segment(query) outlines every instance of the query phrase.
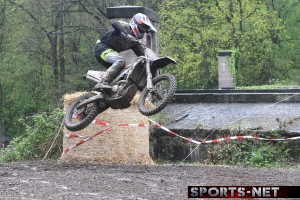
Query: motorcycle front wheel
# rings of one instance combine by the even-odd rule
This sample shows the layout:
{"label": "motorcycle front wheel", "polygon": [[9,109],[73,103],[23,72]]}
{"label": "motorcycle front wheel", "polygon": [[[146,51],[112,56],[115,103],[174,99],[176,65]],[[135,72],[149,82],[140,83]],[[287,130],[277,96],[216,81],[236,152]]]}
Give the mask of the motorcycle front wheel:
{"label": "motorcycle front wheel", "polygon": [[95,103],[91,103],[84,106],[78,109],[78,105],[85,100],[98,94],[93,93],[85,93],[77,98],[76,100],[71,103],[66,112],[64,118],[64,124],[68,130],[73,131],[78,131],[85,128],[86,127],[93,121],[100,112],[100,107]]}
{"label": "motorcycle front wheel", "polygon": [[139,111],[144,115],[146,116],[150,116],[155,114],[159,112],[167,106],[167,105],[172,99],[175,93],[177,85],[176,80],[174,76],[170,74],[161,74],[153,78],[153,90],[151,91],[147,89],[147,87],[144,88],[139,99],[138,104]]}

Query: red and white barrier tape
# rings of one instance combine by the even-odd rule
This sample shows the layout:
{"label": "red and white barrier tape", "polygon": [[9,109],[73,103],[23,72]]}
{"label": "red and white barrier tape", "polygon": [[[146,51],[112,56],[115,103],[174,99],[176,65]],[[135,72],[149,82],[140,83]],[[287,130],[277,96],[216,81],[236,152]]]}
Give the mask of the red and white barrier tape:
{"label": "red and white barrier tape", "polygon": [[126,127],[131,126],[135,126],[144,127],[148,125],[146,124],[140,123],[142,124],[120,124],[117,126]]}
{"label": "red and white barrier tape", "polygon": [[86,139],[81,140],[74,145],[70,147],[65,149],[64,151],[65,155],[67,153],[72,149],[82,144],[98,135],[99,135],[104,132],[107,131],[107,132],[111,130],[112,126],[109,126],[104,129],[99,131],[93,135],[85,138]]}
{"label": "red and white barrier tape", "polygon": [[[65,132],[64,135],[65,137],[70,138],[85,138],[88,136],[82,136],[76,133],[73,133],[69,134]],[[133,126],[138,127],[136,126],[140,127],[144,127],[148,125],[146,124],[140,123],[142,124],[120,124],[116,126],[121,127],[126,127]],[[108,123],[100,121],[101,122],[91,122],[95,124],[101,124],[99,125],[105,126],[109,125]]]}
{"label": "red and white barrier tape", "polygon": [[[192,143],[199,145],[203,144],[216,143],[224,141],[242,139],[252,139],[268,141],[287,141],[300,139],[300,136],[288,138],[263,138],[255,136],[231,136],[223,138],[216,139],[205,141],[206,140],[201,141],[197,141],[191,138],[189,138],[179,135],[165,127],[158,123],[148,118],[149,121],[158,127],[173,135]],[[93,135],[91,136],[79,136],[81,135],[75,133],[69,134],[65,133],[65,137],[71,138],[75,138],[79,137],[80,138],[85,138],[78,142],[74,145],[64,150],[64,153],[67,153],[72,149],[84,143],[94,137],[104,132],[105,131],[110,131],[113,126],[103,121],[97,120],[95,120],[91,123],[98,124],[103,126],[107,126],[105,129],[101,130]],[[120,124],[116,126],[123,127],[135,126],[144,127],[148,125],[149,124],[142,124],[144,123],[138,124],[133,124],[123,123],[125,124]]]}
{"label": "red and white barrier tape", "polygon": [[[149,125],[147,124],[142,123],[138,124],[125,123],[116,125],[115,126],[127,127],[130,126],[138,126],[143,127]],[[100,126],[104,126],[113,125],[106,122],[95,119],[92,123],[95,124],[102,125]]]}
{"label": "red and white barrier tape", "polygon": [[68,138],[79,138],[77,137],[81,138],[85,138],[89,136],[82,136],[76,133],[66,134],[68,133],[64,132],[64,136]]}
{"label": "red and white barrier tape", "polygon": [[[110,126],[96,133],[92,136],[82,136],[76,133],[67,134],[65,131],[64,135],[65,137],[70,138],[84,138],[78,142],[74,145],[70,147],[65,149],[64,152],[65,154],[69,152],[72,149],[84,143],[94,137],[104,132],[104,131],[108,131],[114,126],[106,122],[99,120],[96,119],[92,121],[92,124],[97,124],[103,126]],[[133,126],[144,127],[149,125],[147,124],[142,123],[138,124],[135,124],[123,123],[125,124],[114,125],[120,127],[126,127]]]}
{"label": "red and white barrier tape", "polygon": [[194,140],[191,138],[184,137],[180,135],[179,135],[165,127],[158,123],[148,118],[148,120],[160,128],[170,133],[171,134],[181,138],[188,141],[199,145],[202,144],[217,143],[223,141],[231,140],[244,139],[254,139],[268,141],[288,141],[293,140],[300,139],[300,136],[288,138],[263,138],[255,136],[231,136],[223,138],[211,140],[205,141],[198,141]]}
{"label": "red and white barrier tape", "polygon": [[111,125],[106,122],[95,119],[95,120],[92,121],[93,124],[97,124],[102,126],[106,126]]}

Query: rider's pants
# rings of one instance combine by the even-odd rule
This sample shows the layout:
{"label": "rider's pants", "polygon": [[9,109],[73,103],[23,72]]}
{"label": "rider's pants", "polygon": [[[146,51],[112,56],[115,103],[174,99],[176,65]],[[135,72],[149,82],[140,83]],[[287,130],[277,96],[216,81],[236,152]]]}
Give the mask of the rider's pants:
{"label": "rider's pants", "polygon": [[100,62],[104,67],[108,68],[108,69],[104,78],[104,81],[109,83],[110,82],[124,69],[125,65],[125,60],[121,55],[120,57],[119,53],[108,47],[104,44],[100,43],[98,43],[95,48],[95,56],[99,63]]}

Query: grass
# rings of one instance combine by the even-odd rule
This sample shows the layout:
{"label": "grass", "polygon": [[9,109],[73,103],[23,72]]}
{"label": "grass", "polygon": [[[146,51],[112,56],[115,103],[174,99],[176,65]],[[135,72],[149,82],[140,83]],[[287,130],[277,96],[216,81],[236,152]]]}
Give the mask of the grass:
{"label": "grass", "polygon": [[296,83],[284,82],[279,82],[277,83],[270,84],[266,85],[254,86],[247,86],[235,87],[238,89],[300,89],[300,85]]}

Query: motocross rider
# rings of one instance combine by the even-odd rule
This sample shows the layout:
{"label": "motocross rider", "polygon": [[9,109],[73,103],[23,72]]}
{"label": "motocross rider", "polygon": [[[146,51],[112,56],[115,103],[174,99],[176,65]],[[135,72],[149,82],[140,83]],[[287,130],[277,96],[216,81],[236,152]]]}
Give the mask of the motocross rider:
{"label": "motocross rider", "polygon": [[125,59],[118,53],[126,50],[132,49],[137,56],[144,56],[144,51],[140,43],[135,39],[142,39],[147,32],[151,31],[158,32],[151,23],[149,19],[146,15],[139,13],[134,15],[129,23],[122,21],[117,21],[112,24],[113,29],[109,31],[102,36],[101,40],[98,40],[95,49],[95,56],[97,60],[107,68],[106,74],[100,82],[95,86],[94,90],[105,89],[111,89],[111,86],[107,85],[125,68]]}

